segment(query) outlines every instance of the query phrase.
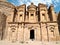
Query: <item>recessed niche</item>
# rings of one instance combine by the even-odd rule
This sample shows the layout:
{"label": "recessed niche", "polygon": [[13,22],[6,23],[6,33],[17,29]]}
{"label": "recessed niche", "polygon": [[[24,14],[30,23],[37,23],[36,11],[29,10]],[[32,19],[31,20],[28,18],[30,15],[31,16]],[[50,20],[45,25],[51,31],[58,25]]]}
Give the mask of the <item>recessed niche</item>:
{"label": "recessed niche", "polygon": [[45,16],[45,14],[41,14],[44,16]]}
{"label": "recessed niche", "polygon": [[21,14],[20,17],[22,16]]}
{"label": "recessed niche", "polygon": [[30,15],[33,16],[33,14]]}

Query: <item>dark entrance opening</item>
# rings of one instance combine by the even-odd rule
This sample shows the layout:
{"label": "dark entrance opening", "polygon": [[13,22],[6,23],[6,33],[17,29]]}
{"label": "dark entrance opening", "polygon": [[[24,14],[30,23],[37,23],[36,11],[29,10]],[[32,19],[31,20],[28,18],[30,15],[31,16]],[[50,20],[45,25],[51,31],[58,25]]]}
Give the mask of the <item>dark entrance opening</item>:
{"label": "dark entrance opening", "polygon": [[32,30],[34,29],[30,30],[30,39],[34,39],[35,38],[34,35],[34,30]]}

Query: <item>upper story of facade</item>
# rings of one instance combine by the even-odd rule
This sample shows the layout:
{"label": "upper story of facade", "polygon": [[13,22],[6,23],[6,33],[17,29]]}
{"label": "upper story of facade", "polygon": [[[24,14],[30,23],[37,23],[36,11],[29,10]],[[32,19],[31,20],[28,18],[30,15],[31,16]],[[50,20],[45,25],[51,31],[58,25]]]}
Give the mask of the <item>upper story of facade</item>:
{"label": "upper story of facade", "polygon": [[[28,6],[25,5],[25,4],[18,6],[17,7],[9,3],[5,2],[2,3],[1,1],[0,6],[0,12],[4,13],[7,17],[6,21],[9,22],[50,22],[57,21],[57,15],[54,11],[54,6],[52,5],[51,4],[49,8],[48,9],[47,5],[39,3],[38,6],[37,6],[32,3]],[[3,5],[3,6],[2,7],[2,5]]]}

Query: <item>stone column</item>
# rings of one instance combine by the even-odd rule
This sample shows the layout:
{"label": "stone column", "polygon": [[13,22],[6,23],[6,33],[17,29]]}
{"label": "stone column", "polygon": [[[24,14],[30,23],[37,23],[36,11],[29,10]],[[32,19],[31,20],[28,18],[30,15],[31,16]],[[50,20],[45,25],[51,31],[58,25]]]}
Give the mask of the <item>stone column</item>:
{"label": "stone column", "polygon": [[22,35],[22,40],[24,43],[24,24],[22,22],[22,32],[23,30]]}
{"label": "stone column", "polygon": [[30,21],[30,11],[29,13],[29,23]]}
{"label": "stone column", "polygon": [[26,24],[27,27],[24,28],[24,41],[26,41],[30,40],[30,29],[29,31],[28,26]]}
{"label": "stone column", "polygon": [[8,29],[9,31],[8,27],[9,29],[8,22],[6,22],[6,26],[5,33],[5,40],[9,40],[7,39],[8,37]]}
{"label": "stone column", "polygon": [[36,22],[36,12],[34,12],[34,22]]}
{"label": "stone column", "polygon": [[53,21],[56,21],[57,20],[55,12],[52,10],[52,13]]}
{"label": "stone column", "polygon": [[49,41],[49,35],[48,28],[48,24],[46,22],[46,26],[47,34],[47,41]]}
{"label": "stone column", "polygon": [[42,35],[42,41],[47,41],[47,31],[46,24],[45,23],[41,23]]}
{"label": "stone column", "polygon": [[40,30],[41,40],[42,42],[42,33],[41,22],[40,24]]}
{"label": "stone column", "polygon": [[47,12],[45,16],[46,16],[46,21],[49,21],[49,18]]}
{"label": "stone column", "polygon": [[40,11],[40,21],[42,21],[42,15]]}
{"label": "stone column", "polygon": [[25,16],[24,18],[24,16],[25,14],[23,12],[23,23],[24,21]]}
{"label": "stone column", "polygon": [[56,23],[54,32],[55,36],[59,36],[58,24],[57,25]]}
{"label": "stone column", "polygon": [[41,36],[40,32],[41,34],[40,27],[39,25],[36,30],[36,37],[39,42],[41,40]]}

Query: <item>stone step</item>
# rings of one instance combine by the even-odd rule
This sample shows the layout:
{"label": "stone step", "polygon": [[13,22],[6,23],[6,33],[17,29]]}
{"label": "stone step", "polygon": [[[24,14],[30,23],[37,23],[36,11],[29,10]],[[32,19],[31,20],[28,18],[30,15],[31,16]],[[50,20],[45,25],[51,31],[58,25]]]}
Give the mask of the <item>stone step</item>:
{"label": "stone step", "polygon": [[54,41],[55,42],[51,41],[53,42],[45,42],[37,41],[33,41],[21,42],[12,42],[4,41],[0,41],[0,45],[60,45],[60,41],[56,41],[58,42]]}

